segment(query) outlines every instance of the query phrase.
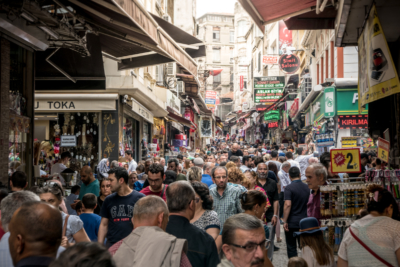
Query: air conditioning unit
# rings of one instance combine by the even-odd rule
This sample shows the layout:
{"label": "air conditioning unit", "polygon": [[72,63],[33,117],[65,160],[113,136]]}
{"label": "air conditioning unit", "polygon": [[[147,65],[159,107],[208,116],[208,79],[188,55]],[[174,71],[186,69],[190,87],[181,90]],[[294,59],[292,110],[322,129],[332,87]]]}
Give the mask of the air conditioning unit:
{"label": "air conditioning unit", "polygon": [[176,74],[176,63],[174,62],[169,62],[171,63],[167,63],[167,76],[175,76]]}
{"label": "air conditioning unit", "polygon": [[179,81],[177,82],[177,86],[176,88],[179,94],[185,94],[185,83],[183,81]]}
{"label": "air conditioning unit", "polygon": [[170,22],[171,22],[171,17],[168,15],[164,15],[162,18],[167,21]]}

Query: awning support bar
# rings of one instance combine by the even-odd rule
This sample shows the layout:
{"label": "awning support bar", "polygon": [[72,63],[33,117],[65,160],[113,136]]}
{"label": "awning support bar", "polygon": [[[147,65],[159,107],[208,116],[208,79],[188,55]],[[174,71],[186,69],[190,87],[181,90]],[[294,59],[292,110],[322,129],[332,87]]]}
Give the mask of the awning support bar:
{"label": "awning support bar", "polygon": [[52,57],[60,48],[60,47],[56,49],[55,50],[55,51],[50,54],[46,59],[46,63],[47,62],[52,66],[63,74],[69,79],[73,82],[76,83],[76,79],[75,79],[72,77],[67,73],[51,61],[50,62],[50,57]]}

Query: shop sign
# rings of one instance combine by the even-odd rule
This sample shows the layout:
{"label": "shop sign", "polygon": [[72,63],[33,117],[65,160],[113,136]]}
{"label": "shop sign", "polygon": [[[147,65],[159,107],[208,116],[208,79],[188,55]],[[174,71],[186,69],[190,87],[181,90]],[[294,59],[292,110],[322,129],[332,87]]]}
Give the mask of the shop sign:
{"label": "shop sign", "polygon": [[289,116],[292,118],[297,114],[299,106],[299,100],[297,97],[293,102],[290,109]]}
{"label": "shop sign", "polygon": [[273,105],[276,101],[282,97],[283,93],[283,89],[285,85],[285,76],[269,76],[267,77],[254,77],[254,103],[259,104],[264,104],[268,106]]}
{"label": "shop sign", "polygon": [[131,98],[132,102],[132,111],[133,111],[142,117],[149,122],[153,124],[154,122],[154,117],[152,113],[144,107],[138,102],[135,99]]}
{"label": "shop sign", "polygon": [[343,137],[341,138],[342,148],[358,147],[357,146],[357,142],[359,138],[355,136],[356,137]]}
{"label": "shop sign", "polygon": [[400,92],[400,84],[397,72],[383,31],[380,22],[375,5],[373,5],[367,18],[365,21],[364,29],[358,40],[358,55],[359,69],[358,73],[359,105],[359,113],[363,109],[366,104],[377,100]]}
{"label": "shop sign", "polygon": [[257,104],[256,109],[257,112],[262,111],[264,111],[269,107],[265,105],[258,105]]}
{"label": "shop sign", "polygon": [[280,111],[278,110],[271,110],[264,113],[264,121],[276,121],[280,120],[281,116],[280,118]]}
{"label": "shop sign", "polygon": [[174,94],[169,90],[167,90],[167,106],[173,109],[177,114],[181,114],[181,102],[178,96]]}
{"label": "shop sign", "polygon": [[89,99],[85,100],[52,100],[43,99],[35,101],[34,106],[35,111],[89,111],[112,110],[116,110],[116,100],[106,100],[102,99],[90,100]]}
{"label": "shop sign", "polygon": [[200,137],[212,137],[212,121],[211,117],[201,117],[200,126]]}
{"label": "shop sign", "polygon": [[331,165],[331,172],[334,173],[357,173],[361,172],[361,164],[360,149],[358,148],[349,148],[347,149],[331,149],[330,153]]}
{"label": "shop sign", "polygon": [[387,163],[389,162],[389,155],[390,147],[390,143],[384,139],[379,137],[378,140],[378,152],[377,157],[383,161]]}
{"label": "shop sign", "polygon": [[286,74],[292,74],[296,72],[300,67],[300,61],[296,54],[283,54],[279,59],[279,68]]}
{"label": "shop sign", "polygon": [[[358,92],[356,88],[352,89],[344,89],[340,88],[340,89],[336,88],[336,111],[337,115],[358,115],[359,113],[358,100]],[[366,108],[361,114],[368,114],[368,105]],[[337,101],[338,99],[341,101]]]}
{"label": "shop sign", "polygon": [[355,129],[359,128],[359,129],[368,127],[368,115],[350,115],[346,116],[339,116],[338,119],[338,128],[341,129]]}
{"label": "shop sign", "polygon": [[244,87],[244,79],[243,75],[241,75],[239,76],[240,86],[240,91],[243,91]]}
{"label": "shop sign", "polygon": [[268,128],[278,128],[279,127],[278,122],[277,120],[276,122],[274,122],[268,123]]}
{"label": "shop sign", "polygon": [[270,56],[264,55],[262,61],[263,64],[266,65],[273,65],[278,63],[278,56]]}
{"label": "shop sign", "polygon": [[324,89],[325,106],[325,110],[324,117],[329,118],[331,118],[335,116],[335,105],[336,107],[335,100],[335,88],[333,87],[328,87]]}
{"label": "shop sign", "polygon": [[63,147],[76,147],[77,145],[77,136],[75,135],[61,135],[61,142],[60,146]]}

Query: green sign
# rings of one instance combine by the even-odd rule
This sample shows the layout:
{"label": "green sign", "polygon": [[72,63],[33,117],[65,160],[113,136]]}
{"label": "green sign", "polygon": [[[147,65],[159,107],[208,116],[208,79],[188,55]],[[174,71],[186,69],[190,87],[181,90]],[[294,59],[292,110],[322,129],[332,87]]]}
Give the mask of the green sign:
{"label": "green sign", "polygon": [[272,111],[268,111],[264,113],[264,120],[267,121],[276,121],[280,120],[280,111],[278,110],[270,110]]}
{"label": "green sign", "polygon": [[324,111],[324,117],[329,118],[330,118],[334,117],[336,112],[335,89],[334,87],[328,87],[324,89],[325,108]]}
{"label": "green sign", "polygon": [[[358,92],[357,88],[353,89],[336,89],[336,97],[337,101],[336,105],[337,109],[337,115],[357,115],[359,114],[358,107]],[[367,104],[366,109],[360,114],[368,114],[368,106]]]}
{"label": "green sign", "polygon": [[266,77],[254,77],[254,102],[257,104],[263,104],[269,106],[273,105],[276,101],[282,97],[285,84],[285,76],[268,76]]}

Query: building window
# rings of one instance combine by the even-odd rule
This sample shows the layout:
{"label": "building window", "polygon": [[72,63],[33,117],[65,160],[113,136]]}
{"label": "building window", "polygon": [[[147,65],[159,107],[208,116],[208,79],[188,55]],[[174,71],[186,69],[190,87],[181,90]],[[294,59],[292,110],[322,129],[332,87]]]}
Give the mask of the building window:
{"label": "building window", "polygon": [[220,40],[220,32],[219,28],[214,28],[213,31],[213,41],[215,42],[219,42]]}
{"label": "building window", "polygon": [[208,16],[208,20],[211,21],[221,21],[221,17],[219,16]]}
{"label": "building window", "polygon": [[233,54],[234,51],[232,47],[230,49],[230,64],[233,64],[234,62],[234,52]]}
{"label": "building window", "polygon": [[230,83],[233,83],[234,81],[234,72],[233,67],[230,67]]}
{"label": "building window", "polygon": [[220,49],[213,49],[213,62],[220,62]]}
{"label": "building window", "polygon": [[230,31],[230,42],[233,43],[234,43],[234,31]]}
{"label": "building window", "polygon": [[214,79],[213,78],[213,83],[221,83],[221,74],[219,74],[213,77]]}
{"label": "building window", "polygon": [[259,52],[258,55],[258,72],[262,71],[261,70],[261,52]]}
{"label": "building window", "polygon": [[246,28],[247,28],[246,26],[247,24],[245,20],[241,20],[243,21],[239,21],[238,24],[238,37],[240,37],[245,36],[246,32]]}

